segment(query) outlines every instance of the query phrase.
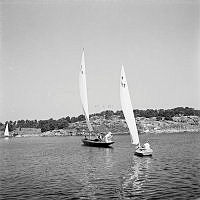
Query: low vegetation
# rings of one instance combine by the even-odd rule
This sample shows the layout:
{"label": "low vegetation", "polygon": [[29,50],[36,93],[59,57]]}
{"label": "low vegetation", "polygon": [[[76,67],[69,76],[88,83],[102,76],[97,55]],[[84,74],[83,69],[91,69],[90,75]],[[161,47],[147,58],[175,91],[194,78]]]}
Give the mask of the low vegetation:
{"label": "low vegetation", "polygon": [[[195,129],[195,127],[199,127],[200,110],[196,110],[192,108],[186,107],[176,107],[178,108],[163,110],[165,109],[154,109],[140,110],[136,109],[134,112],[136,118],[137,126],[140,132],[146,132],[168,130],[184,130],[191,129]],[[57,120],[53,119],[43,120],[22,120],[5,122],[4,124],[0,122],[0,131],[2,132],[5,128],[5,124],[9,123],[9,131],[21,130],[25,128],[30,128],[39,129],[43,132],[65,129],[72,134],[76,133],[77,134],[82,131],[88,131],[84,115],[80,115],[77,117],[71,117],[67,116]],[[107,110],[99,113],[95,113],[90,115],[91,122],[94,128],[94,131],[106,131],[110,130],[116,132],[128,131],[124,116],[122,111],[117,111]]]}

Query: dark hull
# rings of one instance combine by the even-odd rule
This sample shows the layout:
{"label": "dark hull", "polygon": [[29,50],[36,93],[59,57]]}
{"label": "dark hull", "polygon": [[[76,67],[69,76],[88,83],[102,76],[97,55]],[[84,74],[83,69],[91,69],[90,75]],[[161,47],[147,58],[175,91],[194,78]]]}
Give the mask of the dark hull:
{"label": "dark hull", "polygon": [[108,143],[101,141],[86,139],[82,139],[83,144],[87,146],[100,147],[108,147],[112,144],[115,142],[106,142]]}

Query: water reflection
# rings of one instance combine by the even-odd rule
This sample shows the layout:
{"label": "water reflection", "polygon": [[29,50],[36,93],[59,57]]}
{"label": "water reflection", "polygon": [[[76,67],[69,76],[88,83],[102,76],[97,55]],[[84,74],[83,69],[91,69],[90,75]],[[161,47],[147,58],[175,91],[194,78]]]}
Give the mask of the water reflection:
{"label": "water reflection", "polygon": [[137,196],[143,192],[143,185],[148,181],[149,171],[151,164],[152,157],[138,157],[134,156],[132,159],[132,161],[128,170],[128,173],[124,175],[124,176],[122,179],[122,191],[123,195],[127,196],[126,193],[128,193],[128,196],[133,196],[137,195]]}
{"label": "water reflection", "polygon": [[111,169],[114,163],[113,160],[113,155],[112,151],[113,153],[113,148],[112,147],[110,148],[105,148],[104,151],[104,164],[106,169],[109,170],[113,170]]}
{"label": "water reflection", "polygon": [[102,191],[102,182],[104,182],[112,172],[113,161],[112,160],[113,155],[112,153],[113,149],[111,148],[95,148],[89,147],[83,164],[83,168],[82,175],[80,181],[82,185],[82,189],[80,190],[79,195],[83,198],[88,198],[93,200],[97,199],[98,195],[101,195]]}

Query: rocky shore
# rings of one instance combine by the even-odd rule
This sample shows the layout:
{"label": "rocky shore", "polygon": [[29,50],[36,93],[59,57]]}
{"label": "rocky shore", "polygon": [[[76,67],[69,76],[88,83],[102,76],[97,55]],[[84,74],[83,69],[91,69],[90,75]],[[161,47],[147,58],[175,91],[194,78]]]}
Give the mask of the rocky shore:
{"label": "rocky shore", "polygon": [[[179,116],[177,117],[173,117],[172,120],[167,120],[163,119],[157,120],[156,117],[149,118],[141,117],[136,117],[136,122],[139,134],[147,133],[154,134],[171,133],[194,132],[200,132],[200,117],[196,116]],[[69,126],[65,129],[54,130],[45,132],[41,132],[41,129],[33,128],[23,128],[15,130],[11,133],[11,135],[19,137],[42,136],[42,137],[49,136],[75,136],[87,134],[89,133],[86,122],[84,121],[80,121],[73,123],[69,123]],[[114,115],[110,118],[106,120],[104,116],[92,116],[90,119],[92,126],[94,130],[93,134],[101,132],[102,133],[106,133],[110,131],[114,134],[118,135],[121,134],[129,134],[129,130],[125,120],[120,118],[119,116]],[[3,132],[0,134],[3,135]]]}
{"label": "rocky shore", "polygon": [[[200,117],[196,116],[181,116],[179,117],[173,117],[173,120],[167,121],[169,120],[163,120],[165,119],[158,120],[154,117],[150,118],[140,117],[136,118],[136,123],[140,134],[145,133],[155,134],[170,133],[193,132],[200,132]],[[120,119],[118,116],[114,116],[113,115],[111,119],[106,119],[102,116],[93,116],[90,120],[94,130],[94,133],[101,132],[105,133],[106,132],[110,131],[114,134],[129,134],[129,131],[126,123],[124,119]],[[87,125],[85,121],[81,121],[81,122],[70,123],[68,128],[66,129],[62,129],[49,131],[41,133],[41,132],[34,135],[37,136],[74,136],[79,135],[88,134],[88,130]],[[24,130],[24,136],[27,135]],[[34,134],[31,134],[32,137]]]}

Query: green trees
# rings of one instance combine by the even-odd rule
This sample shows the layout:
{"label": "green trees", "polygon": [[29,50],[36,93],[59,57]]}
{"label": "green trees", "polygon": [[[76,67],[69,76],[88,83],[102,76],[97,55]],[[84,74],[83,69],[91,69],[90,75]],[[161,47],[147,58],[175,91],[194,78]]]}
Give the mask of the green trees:
{"label": "green trees", "polygon": [[77,119],[77,121],[84,121],[85,120],[85,116],[83,115],[79,115]]}
{"label": "green trees", "polygon": [[[23,120],[13,121],[9,121],[9,130],[11,131],[16,129],[17,128],[21,129],[22,128],[41,128],[42,132],[50,130],[59,129],[63,129],[68,127],[70,122],[71,123],[72,123],[85,120],[85,116],[84,115],[80,115],[77,117],[71,117],[71,118],[68,116],[64,118],[64,117],[57,120],[51,119],[53,118],[46,120],[38,120],[40,121],[34,120],[27,120],[29,119]],[[199,116],[200,118],[200,110],[196,110],[193,108],[185,107],[176,107],[178,108],[170,109],[165,109],[167,110],[162,109],[156,110],[158,109],[153,109],[141,110],[137,109],[133,111],[135,115],[135,117],[144,117],[148,118],[155,117],[158,121],[163,119],[168,120],[173,120],[174,115],[175,116]],[[99,113],[91,114],[90,117],[97,116],[101,116],[108,120],[113,118],[113,116],[117,116],[121,119],[124,119],[124,116],[122,110],[114,112],[111,110],[107,110]],[[4,124],[0,122],[0,130],[4,132],[6,121]]]}
{"label": "green trees", "polygon": [[69,124],[68,119],[64,118],[60,118],[62,119],[57,120],[57,127],[56,128],[58,129],[62,129],[67,128]]}
{"label": "green trees", "polygon": [[111,118],[114,114],[115,113],[111,110],[107,110],[106,112],[105,110],[105,116],[104,114],[105,118],[106,119],[111,119]]}
{"label": "green trees", "polygon": [[67,119],[66,118],[62,118],[57,120],[55,120],[51,118],[52,119],[46,120],[40,120],[38,123],[38,128],[41,128],[41,132],[42,132],[58,129],[62,129],[67,128],[69,124]]}
{"label": "green trees", "polygon": [[71,119],[71,123],[74,123],[78,121],[76,117],[72,117]]}
{"label": "green trees", "polygon": [[125,119],[124,115],[122,111],[116,111],[115,114],[117,117],[118,115],[120,119]]}

